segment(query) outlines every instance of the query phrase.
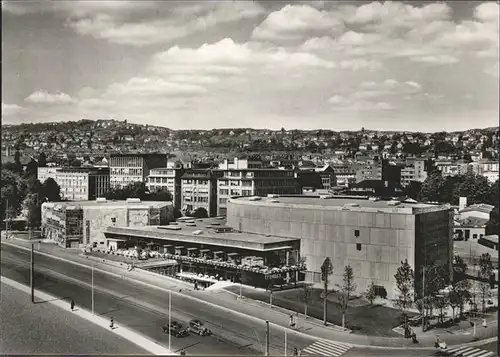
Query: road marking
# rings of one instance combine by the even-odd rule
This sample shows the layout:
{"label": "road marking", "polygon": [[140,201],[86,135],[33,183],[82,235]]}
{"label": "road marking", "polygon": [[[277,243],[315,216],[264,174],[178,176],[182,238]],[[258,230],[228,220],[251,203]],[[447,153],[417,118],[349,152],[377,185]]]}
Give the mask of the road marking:
{"label": "road marking", "polygon": [[336,357],[340,356],[353,347],[351,345],[338,342],[327,342],[323,340],[319,340],[305,348],[302,352],[308,355],[332,356]]}
{"label": "road marking", "polygon": [[484,350],[477,348],[463,346],[461,347],[449,348],[442,351],[447,352],[448,356],[459,357],[492,357],[495,353],[491,351]]}

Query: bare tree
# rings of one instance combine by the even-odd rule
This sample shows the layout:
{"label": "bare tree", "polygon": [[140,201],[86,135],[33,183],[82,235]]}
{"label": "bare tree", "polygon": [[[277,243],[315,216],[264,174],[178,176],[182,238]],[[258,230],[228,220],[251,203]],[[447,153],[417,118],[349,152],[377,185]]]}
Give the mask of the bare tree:
{"label": "bare tree", "polygon": [[491,257],[489,253],[483,253],[479,260],[479,277],[481,280],[479,283],[479,290],[482,303],[482,312],[485,312],[486,305],[486,301],[489,295],[490,289],[490,279],[493,272],[493,266],[491,261]]}
{"label": "bare tree", "polygon": [[333,266],[329,257],[326,257],[321,267],[321,277],[324,284],[323,298],[324,300],[324,313],[323,320],[325,327],[327,324],[327,300],[329,292],[328,288],[329,286],[329,276],[334,273],[333,272]]}
{"label": "bare tree", "polygon": [[304,315],[307,320],[307,312],[308,304],[310,300],[312,290],[310,285],[304,283],[302,295],[302,300],[304,303]]}
{"label": "bare tree", "polygon": [[342,284],[336,284],[339,289],[339,294],[337,295],[340,305],[342,309],[342,327],[345,328],[345,316],[348,308],[348,304],[351,296],[351,294],[355,292],[357,286],[354,282],[354,276],[352,267],[348,264],[344,269],[343,280]]}

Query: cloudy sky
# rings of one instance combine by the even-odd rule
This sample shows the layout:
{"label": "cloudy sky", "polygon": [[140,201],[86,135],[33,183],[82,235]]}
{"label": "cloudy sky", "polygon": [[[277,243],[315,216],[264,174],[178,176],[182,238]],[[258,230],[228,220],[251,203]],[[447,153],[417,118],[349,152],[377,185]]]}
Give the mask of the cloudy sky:
{"label": "cloudy sky", "polygon": [[357,130],[361,127],[384,130],[435,131],[497,126],[499,118],[499,5],[495,2],[448,2],[278,1],[183,1],[31,1],[2,1],[2,123],[39,122],[110,118],[138,123],[166,126],[174,129],[233,127]]}

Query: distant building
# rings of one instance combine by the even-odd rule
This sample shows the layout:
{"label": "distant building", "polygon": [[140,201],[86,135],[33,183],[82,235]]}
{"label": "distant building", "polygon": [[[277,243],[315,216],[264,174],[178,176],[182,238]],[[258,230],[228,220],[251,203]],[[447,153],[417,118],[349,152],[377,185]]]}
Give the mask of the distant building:
{"label": "distant building", "polygon": [[409,185],[411,181],[424,182],[427,177],[427,173],[425,169],[425,159],[415,158],[407,158],[405,167],[401,168],[401,183],[403,187]]}
{"label": "distant building", "polygon": [[356,169],[353,165],[345,164],[334,164],[333,167],[334,172],[337,186],[347,187],[352,184],[356,183]]}
{"label": "distant building", "polygon": [[169,162],[166,168],[159,168],[151,169],[149,175],[147,179],[147,186],[150,191],[153,191],[157,189],[167,189],[172,195],[174,207],[180,209],[181,207],[181,177],[185,171],[181,162],[179,160],[175,162]]}
{"label": "distant building", "polygon": [[183,213],[196,210],[198,208],[203,208],[206,210],[209,217],[217,215],[217,178],[222,175],[222,171],[206,169],[187,169],[181,177],[181,209]]}
{"label": "distant building", "polygon": [[241,196],[266,196],[269,194],[297,194],[301,193],[301,189],[300,185],[295,178],[293,170],[264,168],[262,169],[250,169],[224,170],[222,176],[218,180],[218,215],[225,215],[227,202],[230,197]]}
{"label": "distant building", "polygon": [[232,163],[226,159],[223,163],[219,163],[219,169],[222,170],[249,169],[258,168],[262,168],[263,166],[263,162],[254,158],[244,158],[240,159],[235,157]]}
{"label": "distant building", "polygon": [[110,172],[109,168],[84,167],[39,167],[37,170],[37,177],[39,181],[43,183],[50,177],[60,186],[62,199],[74,201],[84,201],[93,200],[99,197],[103,197],[110,190]]}
{"label": "distant building", "polygon": [[137,227],[149,225],[163,225],[173,220],[173,206],[171,202],[142,202],[138,199],[129,199],[125,201],[108,201],[102,197],[94,201],[66,202],[48,202],[42,204],[42,232],[43,236],[66,248],[77,248],[81,245],[104,248],[107,240],[102,232],[109,226],[124,226]]}
{"label": "distant building", "polygon": [[167,155],[163,154],[114,154],[110,156],[109,164],[110,170],[110,184],[112,188],[119,187],[123,187],[136,182],[146,182],[146,179],[149,175],[151,169],[165,167],[167,166]]}
{"label": "distant building", "polygon": [[494,208],[494,206],[487,204],[474,204],[459,210],[459,214],[461,218],[466,218],[470,217],[486,219],[489,220],[490,214],[491,212]]}

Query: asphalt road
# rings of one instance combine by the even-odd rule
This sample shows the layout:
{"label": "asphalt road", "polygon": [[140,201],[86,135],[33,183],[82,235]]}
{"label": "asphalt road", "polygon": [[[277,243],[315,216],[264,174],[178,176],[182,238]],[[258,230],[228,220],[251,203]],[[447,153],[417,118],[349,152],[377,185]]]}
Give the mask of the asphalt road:
{"label": "asphalt road", "polygon": [[[172,319],[185,324],[193,318],[201,319],[214,332],[213,336],[190,335],[184,338],[171,337],[172,351],[184,349],[190,354],[263,355],[265,340],[265,325],[263,321],[261,323],[221,309],[217,309],[172,295]],[[137,331],[168,348],[168,336],[162,332],[161,326],[168,322],[168,294],[154,289],[146,289],[141,285],[129,280],[122,280],[95,270],[94,275],[94,285],[95,313],[104,316],[113,317],[115,322]],[[74,298],[76,305],[91,310],[91,270],[35,253],[35,288],[67,300],[69,310],[69,301]],[[10,246],[1,245],[1,274],[18,282],[29,285],[29,272],[30,252]],[[270,353],[276,355],[284,355],[284,334],[282,330],[270,328]],[[302,349],[311,344],[316,339],[288,333],[287,355],[291,355],[294,347]]]}
{"label": "asphalt road", "polygon": [[138,354],[145,355],[149,353],[130,342],[116,335],[105,329],[96,326],[92,323],[59,308],[49,303],[31,304],[30,295],[2,283],[0,291],[1,300],[0,309],[1,322],[0,327],[0,354],[17,354],[22,355],[45,354],[81,355],[90,354]]}

